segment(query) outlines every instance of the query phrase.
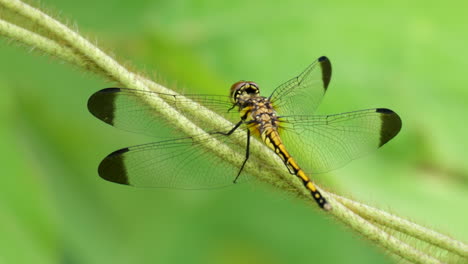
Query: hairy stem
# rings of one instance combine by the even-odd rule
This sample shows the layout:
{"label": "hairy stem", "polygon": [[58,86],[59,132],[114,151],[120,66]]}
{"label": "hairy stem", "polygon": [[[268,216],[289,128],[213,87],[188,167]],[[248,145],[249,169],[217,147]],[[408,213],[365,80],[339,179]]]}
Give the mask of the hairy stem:
{"label": "hairy stem", "polygon": [[468,259],[468,245],[462,243],[452,238],[416,224],[407,220],[378,209],[369,206],[335,194],[330,194],[341,203],[355,212],[364,218],[403,233],[409,235],[438,247],[457,254]]}
{"label": "hairy stem", "polygon": [[63,60],[73,65],[75,65],[81,68],[86,69],[104,77],[105,77],[105,73],[99,68],[95,66],[84,60],[70,49],[62,46],[52,40],[40,35],[8,22],[0,19],[0,34],[6,37],[16,41],[18,43],[32,47],[48,54]]}
{"label": "hairy stem", "polygon": [[328,199],[332,201],[335,200],[334,205],[334,216],[347,225],[360,233],[372,241],[373,241],[395,254],[413,263],[441,263],[441,261],[418,250],[381,229],[347,208],[342,204],[334,199],[334,196],[329,193]]}

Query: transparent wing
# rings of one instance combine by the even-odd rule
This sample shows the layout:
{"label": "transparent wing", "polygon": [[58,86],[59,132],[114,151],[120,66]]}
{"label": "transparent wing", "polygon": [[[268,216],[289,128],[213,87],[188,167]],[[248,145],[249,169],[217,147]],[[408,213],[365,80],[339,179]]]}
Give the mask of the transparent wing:
{"label": "transparent wing", "polygon": [[[156,98],[161,98],[167,103],[181,112],[188,118],[195,122],[202,122],[193,114],[195,110],[201,108],[200,104],[213,110],[231,120],[235,121],[239,120],[239,114],[234,111],[227,112],[232,105],[228,96],[206,95],[187,95],[181,96],[122,88],[106,88],[95,93],[88,99],[88,109],[97,118],[111,125],[124,130],[154,136],[160,135],[164,122],[149,102]],[[205,131],[218,131],[220,127],[207,127],[206,121],[203,123]]]}
{"label": "transparent wing", "polygon": [[[196,137],[175,139],[145,144],[122,149],[114,152],[107,156],[100,164],[98,170],[99,175],[104,179],[112,182],[139,187],[154,187],[167,188],[194,189],[217,188],[233,184],[243,160],[241,158],[237,167],[216,156],[204,148],[202,144],[212,140],[225,143],[229,140],[229,137],[222,135],[204,135]],[[245,181],[251,178],[249,175],[243,172],[236,183]],[[241,148],[246,146],[238,146]]]}
{"label": "transparent wing", "polygon": [[326,91],[331,78],[331,64],[328,58],[324,56],[322,56],[305,69],[299,76],[295,77],[279,86],[275,89],[270,97],[271,102],[273,103],[279,115],[285,116],[288,115],[312,115],[320,103]]}
{"label": "transparent wing", "polygon": [[402,123],[400,117],[394,112],[388,109],[378,108],[332,115],[314,116],[297,116],[281,117],[281,123],[285,129],[281,131],[281,137],[286,147],[307,173],[320,173],[329,171],[340,167],[352,160],[380,147],[397,135],[401,128]]}

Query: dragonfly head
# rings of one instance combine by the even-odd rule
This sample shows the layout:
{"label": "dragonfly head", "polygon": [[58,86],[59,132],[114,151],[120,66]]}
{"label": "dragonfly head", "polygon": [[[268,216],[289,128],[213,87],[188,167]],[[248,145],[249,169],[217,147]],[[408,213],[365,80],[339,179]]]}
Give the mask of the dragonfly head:
{"label": "dragonfly head", "polygon": [[255,82],[247,81],[238,81],[231,86],[230,93],[231,100],[233,104],[239,103],[238,102],[241,96],[242,97],[247,95],[252,96],[260,95],[259,94],[260,91],[258,86]]}

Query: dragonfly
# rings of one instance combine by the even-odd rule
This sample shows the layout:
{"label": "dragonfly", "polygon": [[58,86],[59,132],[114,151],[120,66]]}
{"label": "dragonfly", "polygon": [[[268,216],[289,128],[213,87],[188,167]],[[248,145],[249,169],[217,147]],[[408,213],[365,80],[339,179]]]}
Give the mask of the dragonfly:
{"label": "dragonfly", "polygon": [[[330,60],[326,57],[322,56],[309,65],[302,73],[280,85],[267,97],[260,95],[259,85],[251,81],[238,81],[231,86],[229,95],[206,95],[192,94],[178,95],[123,88],[106,88],[95,93],[88,99],[88,109],[94,116],[108,124],[121,129],[153,136],[157,135],[165,128],[164,121],[151,104],[145,103],[145,99],[162,99],[192,121],[198,121],[207,133],[196,136],[176,138],[124,148],[113,152],[103,159],[98,168],[98,173],[103,179],[116,183],[140,187],[150,187],[194,189],[216,188],[249,179],[249,174],[242,171],[248,162],[256,166],[263,166],[261,160],[250,155],[251,137],[257,138],[280,158],[289,173],[300,180],[320,208],[330,211],[331,205],[321,193],[312,180],[311,175],[330,171],[344,165],[350,161],[384,145],[398,134],[402,125],[400,117],[392,110],[385,108],[375,108],[328,115],[316,115],[315,112],[327,90],[331,79],[332,69]],[[197,120],[196,111],[184,110],[186,105],[195,103],[217,112],[232,121],[232,125],[210,125],[206,122]],[[236,164],[229,163],[207,150],[205,145],[216,141],[240,151],[245,150],[245,156]],[[239,129],[245,132],[244,144],[232,139],[232,134]]]}

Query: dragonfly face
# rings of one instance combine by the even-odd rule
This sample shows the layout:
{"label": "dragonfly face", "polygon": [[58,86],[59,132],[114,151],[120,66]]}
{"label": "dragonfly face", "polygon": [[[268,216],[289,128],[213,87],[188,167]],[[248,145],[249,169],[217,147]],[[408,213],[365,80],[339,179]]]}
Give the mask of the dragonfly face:
{"label": "dragonfly face", "polygon": [[[250,157],[250,139],[252,134],[257,135],[274,153],[280,157],[291,176],[299,179],[320,207],[327,210],[331,207],[310,179],[311,173],[322,173],[338,168],[352,160],[380,147],[397,135],[401,128],[401,120],[397,114],[391,110],[383,108],[368,109],[329,115],[313,115],[327,90],[331,77],[331,64],[327,57],[320,57],[309,66],[299,75],[277,87],[269,97],[260,96],[259,87],[255,82],[241,81],[232,84],[229,96],[215,95],[186,95],[182,96],[121,88],[108,88],[97,92],[91,96],[88,102],[88,109],[94,116],[111,125],[129,131],[133,131],[153,136],[158,134],[163,123],[154,108],[144,102],[163,100],[188,118],[204,127],[208,134],[155,142],[126,148],[113,152],[102,161],[98,170],[100,176],[108,181],[140,187],[162,187],[190,189],[214,188],[231,184],[233,181],[248,179],[248,174],[242,171],[247,161],[261,167],[261,157]],[[217,124],[210,126],[209,122],[197,119],[196,110],[190,107],[194,101],[199,105],[203,105],[233,121],[234,125],[228,128]],[[236,165],[207,150],[206,145],[218,145],[220,142],[239,152],[245,151],[245,159]],[[247,134],[246,143],[241,143],[228,136],[240,128],[244,128]],[[230,110],[237,106],[241,116],[233,116]]]}
{"label": "dragonfly face", "polygon": [[258,85],[254,82],[248,81],[238,81],[231,86],[230,93],[230,97],[234,105],[238,105],[242,104],[242,101],[249,97],[251,97],[258,96],[260,92]]}

